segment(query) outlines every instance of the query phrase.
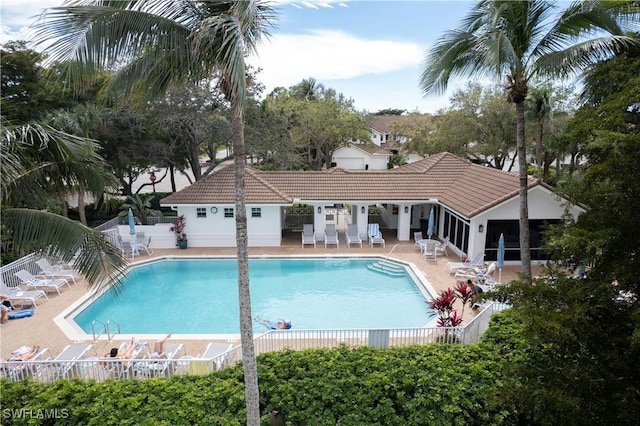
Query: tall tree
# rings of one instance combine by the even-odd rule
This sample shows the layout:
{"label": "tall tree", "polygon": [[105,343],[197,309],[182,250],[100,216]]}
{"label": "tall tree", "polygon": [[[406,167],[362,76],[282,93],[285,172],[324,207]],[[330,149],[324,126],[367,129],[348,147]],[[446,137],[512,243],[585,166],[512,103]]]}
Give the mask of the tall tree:
{"label": "tall tree", "polygon": [[339,147],[348,144],[350,140],[369,140],[370,136],[364,114],[356,110],[351,99],[346,99],[343,94],[338,94],[332,89],[326,89],[320,99],[304,99],[298,96],[298,85],[287,89],[275,89],[264,102],[266,108],[283,116],[287,119],[292,141],[313,170],[320,170],[323,166],[330,167],[333,152]]}
{"label": "tall tree", "polygon": [[246,55],[256,50],[257,45],[265,35],[274,17],[273,9],[262,1],[203,1],[181,0],[167,2],[163,0],[95,1],[70,1],[67,6],[49,9],[36,28],[37,42],[49,42],[47,51],[57,59],[80,63],[84,68],[95,69],[123,65],[106,87],[106,93],[132,93],[139,98],[159,97],[172,85],[186,81],[197,82],[212,76],[215,69],[219,72],[222,91],[231,105],[236,195],[235,205],[241,337],[248,425],[260,425],[260,417],[257,369],[253,340],[248,268],[247,229],[244,190],[245,164],[243,111],[247,87]]}
{"label": "tall tree", "polygon": [[307,79],[303,79],[300,83],[296,85],[291,88],[292,94],[297,98],[301,100],[318,100],[323,97],[325,92],[325,88],[323,84],[317,82],[316,78],[309,78]]}
{"label": "tall tree", "polygon": [[554,9],[554,3],[543,0],[513,1],[502,0],[482,0],[477,2],[464,20],[460,29],[448,31],[439,39],[427,55],[425,68],[421,77],[421,86],[425,93],[443,93],[452,77],[462,75],[478,77],[495,76],[505,80],[508,101],[515,105],[517,121],[516,130],[520,185],[520,243],[523,272],[527,278],[531,276],[530,236],[528,214],[528,184],[525,127],[525,101],[531,80],[546,76],[565,77],[583,69],[605,57],[614,55],[639,42],[637,38],[625,35],[625,24],[638,22],[639,6],[634,2],[595,0],[574,2],[555,19],[551,14]]}
{"label": "tall tree", "polygon": [[533,120],[535,128],[535,155],[537,171],[537,178],[542,180],[542,143],[545,126],[551,122],[552,117],[551,94],[551,89],[548,85],[544,85],[531,88],[528,93],[526,100],[526,104],[525,116],[529,115],[529,117]]}

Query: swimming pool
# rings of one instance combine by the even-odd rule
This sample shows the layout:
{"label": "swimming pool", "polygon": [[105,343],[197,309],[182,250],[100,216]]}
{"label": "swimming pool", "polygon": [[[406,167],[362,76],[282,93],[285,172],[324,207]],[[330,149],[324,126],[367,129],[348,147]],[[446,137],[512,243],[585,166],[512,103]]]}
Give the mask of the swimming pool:
{"label": "swimming pool", "polygon": [[[380,259],[365,258],[357,259],[324,258],[320,259],[279,258],[275,259],[250,259],[250,279],[253,315],[269,319],[286,318],[291,320],[294,329],[406,328],[424,326],[434,315],[425,302],[431,298],[429,292],[417,285],[410,273],[405,273],[397,278],[371,270],[366,266]],[[108,321],[118,324],[122,334],[157,334],[169,332],[184,334],[239,334],[239,315],[237,281],[237,264],[235,259],[172,259],[157,261],[132,268],[128,275],[122,292],[116,297],[110,292],[104,293],[72,318],[84,332],[91,334],[93,320],[103,324]],[[254,331],[265,331],[265,327],[255,322]]]}

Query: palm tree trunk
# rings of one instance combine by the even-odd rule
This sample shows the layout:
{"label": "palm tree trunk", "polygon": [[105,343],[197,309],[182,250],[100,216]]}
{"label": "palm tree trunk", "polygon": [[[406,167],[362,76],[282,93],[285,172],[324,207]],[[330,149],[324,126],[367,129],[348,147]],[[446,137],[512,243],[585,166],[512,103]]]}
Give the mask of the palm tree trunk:
{"label": "palm tree trunk", "polygon": [[64,217],[68,218],[68,211],[67,198],[67,194],[63,193],[60,196],[61,207],[61,211],[60,215]]}
{"label": "palm tree trunk", "polygon": [[249,276],[247,222],[244,192],[245,168],[244,135],[244,127],[242,107],[237,99],[232,99],[232,106],[233,113],[232,122],[236,196],[235,200],[236,210],[236,233],[238,272],[239,306],[240,314],[240,327],[247,416],[247,425],[260,426],[259,390],[258,385],[257,365],[253,337]]}
{"label": "palm tree trunk", "polygon": [[84,189],[81,185],[78,188],[78,198],[77,196],[78,205],[79,219],[82,224],[86,226],[87,226],[86,214],[85,205],[84,193]]}
{"label": "palm tree trunk", "polygon": [[517,130],[517,150],[519,169],[519,179],[520,187],[519,191],[520,205],[520,234],[519,232],[521,254],[522,270],[526,280],[530,280],[531,276],[531,266],[530,237],[528,211],[528,184],[527,163],[525,133],[525,108],[524,101],[515,103],[516,108]]}
{"label": "palm tree trunk", "polygon": [[543,130],[544,122],[540,121],[537,126],[536,141],[536,154],[537,176],[538,179],[542,179],[541,166],[542,168],[542,148]]}

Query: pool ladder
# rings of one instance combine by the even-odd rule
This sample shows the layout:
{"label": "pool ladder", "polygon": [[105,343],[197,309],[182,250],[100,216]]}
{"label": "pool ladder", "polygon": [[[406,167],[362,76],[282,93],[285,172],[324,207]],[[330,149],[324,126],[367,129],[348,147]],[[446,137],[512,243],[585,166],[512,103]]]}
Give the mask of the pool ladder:
{"label": "pool ladder", "polygon": [[[93,320],[91,326],[92,333],[94,341],[97,341],[102,334],[106,334],[110,342],[115,335],[120,333],[120,328],[119,324],[111,320],[109,320],[105,323],[97,320]],[[102,332],[97,334],[96,331],[96,325],[102,326]],[[111,326],[114,325],[115,329],[113,333],[111,333]]]}

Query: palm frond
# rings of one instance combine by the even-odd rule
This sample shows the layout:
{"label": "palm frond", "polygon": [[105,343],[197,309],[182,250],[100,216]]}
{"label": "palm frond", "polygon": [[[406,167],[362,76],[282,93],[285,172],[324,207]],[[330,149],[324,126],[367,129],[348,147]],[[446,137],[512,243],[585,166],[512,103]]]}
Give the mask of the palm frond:
{"label": "palm frond", "polygon": [[[66,133],[47,125],[33,123],[19,126],[2,126],[2,137],[0,149],[3,159],[0,167],[3,177],[2,181],[3,197],[8,197],[12,195],[22,203],[40,199],[55,186],[59,187],[64,186],[70,187],[79,185],[96,195],[100,194],[107,188],[114,188],[117,183],[112,173],[105,169],[105,162],[97,152],[100,147],[95,141]],[[54,179],[48,178],[55,175]]]}
{"label": "palm frond", "polygon": [[561,51],[555,51],[540,57],[536,63],[536,68],[539,74],[547,76],[566,78],[576,73],[577,71],[586,69],[596,63],[608,59],[632,46],[640,46],[640,39],[624,36],[605,36],[597,38],[589,39],[573,45]]}
{"label": "palm frond", "polygon": [[119,249],[107,241],[104,234],[67,218],[48,212],[26,209],[7,209],[3,218],[4,224],[11,236],[13,249],[19,252],[25,250],[40,251],[47,255],[58,257],[65,261],[71,261],[75,252],[77,256],[74,262],[74,267],[82,273],[92,288],[99,290],[110,288],[114,291],[118,291],[122,279],[126,272],[127,263]]}

